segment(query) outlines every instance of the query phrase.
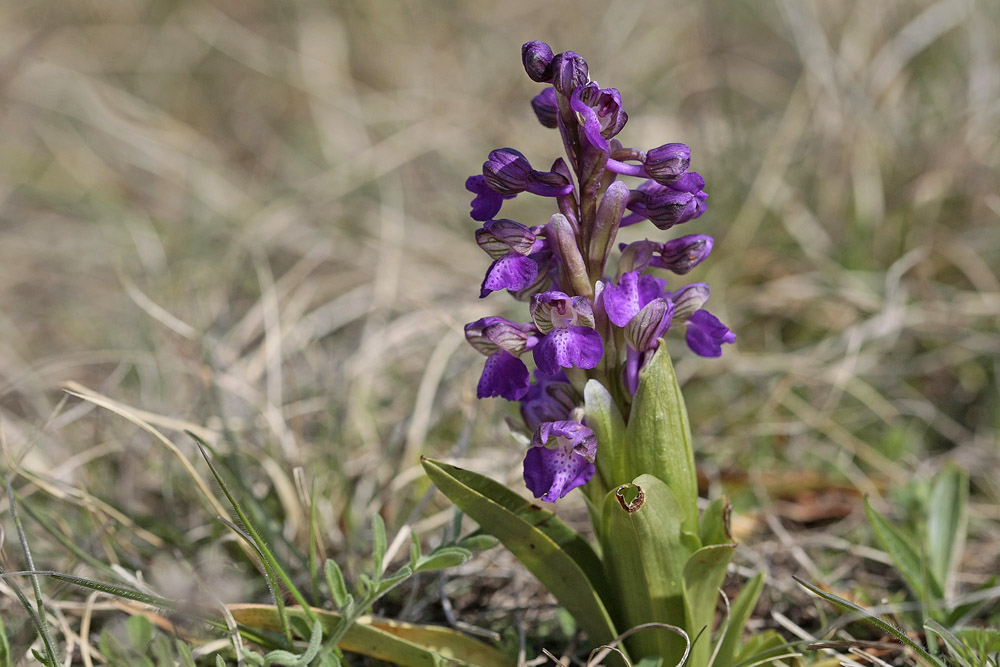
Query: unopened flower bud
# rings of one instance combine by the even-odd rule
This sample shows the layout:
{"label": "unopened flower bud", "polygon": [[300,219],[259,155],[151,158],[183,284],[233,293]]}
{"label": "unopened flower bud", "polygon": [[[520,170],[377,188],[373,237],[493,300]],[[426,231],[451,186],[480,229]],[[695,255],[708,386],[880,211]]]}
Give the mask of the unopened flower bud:
{"label": "unopened flower bud", "polygon": [[553,77],[553,64],[554,54],[549,45],[541,41],[529,41],[522,46],[522,61],[526,72],[533,81],[541,83],[551,82]]}
{"label": "unopened flower bud", "polygon": [[575,89],[589,82],[589,70],[586,61],[579,55],[572,51],[568,51],[556,55],[552,62],[553,85],[558,92],[566,97],[570,97]]}
{"label": "unopened flower bud", "polygon": [[693,234],[678,238],[662,244],[656,244],[655,252],[659,255],[650,260],[649,266],[663,268],[679,275],[686,274],[708,257],[712,250],[714,242],[711,236],[700,234]]}
{"label": "unopened flower bud", "polygon": [[645,215],[657,227],[664,230],[701,216],[706,209],[707,194],[703,189],[705,183],[703,178],[695,172],[686,172],[669,186],[649,187],[645,202]]}
{"label": "unopened flower bud", "polygon": [[690,148],[683,143],[670,143],[647,151],[643,162],[646,173],[657,182],[664,185],[671,185],[687,171],[690,163]]}

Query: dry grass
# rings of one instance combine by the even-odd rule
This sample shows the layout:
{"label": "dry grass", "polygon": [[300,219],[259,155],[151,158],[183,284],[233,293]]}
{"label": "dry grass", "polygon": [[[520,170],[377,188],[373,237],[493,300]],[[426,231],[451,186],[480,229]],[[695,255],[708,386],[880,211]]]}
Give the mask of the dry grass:
{"label": "dry grass", "polygon": [[[716,255],[691,278],[712,283],[714,309],[741,337],[719,362],[677,355],[706,471],[748,472],[759,503],[776,494],[761,474],[817,469],[828,482],[879,495],[954,458],[973,473],[974,523],[967,567],[973,574],[996,571],[1000,488],[998,364],[1000,359],[1000,5],[982,0],[892,1],[877,3],[728,2],[424,3],[384,0],[274,3],[92,2],[63,4],[7,3],[0,14],[0,429],[4,460],[20,492],[98,559],[155,578],[163,593],[193,572],[226,573],[223,597],[259,595],[204,502],[177,461],[147,430],[61,390],[68,380],[110,399],[160,431],[198,468],[197,452],[181,430],[202,427],[272,516],[285,518],[272,532],[300,543],[308,526],[295,481],[315,482],[325,542],[337,559],[352,564],[364,551],[363,527],[376,511],[400,527],[428,487],[416,463],[419,453],[460,454],[467,465],[518,485],[518,454],[501,423],[506,407],[474,400],[480,360],[461,340],[462,323],[515,306],[499,296],[480,303],[476,288],[487,263],[473,242],[464,182],[492,147],[513,145],[541,164],[558,154],[556,136],[537,125],[526,103],[536,88],[520,71],[518,45],[537,37],[584,54],[597,81],[620,88],[631,118],[622,140],[644,147],[678,139],[689,143],[712,196],[710,212],[694,225],[717,237]],[[818,531],[790,534],[773,520],[759,524],[746,561],[771,565],[778,591],[789,569],[821,577],[815,552],[840,548],[861,517],[857,511]],[[93,572],[37,529],[31,536],[37,559],[53,569]],[[47,592],[73,632],[79,631],[78,592],[51,586]],[[417,521],[428,532],[449,519],[442,503]],[[509,213],[524,220],[548,214],[518,201]],[[15,570],[19,552],[7,537],[0,563]],[[16,599],[3,595],[0,612],[18,614]]]}

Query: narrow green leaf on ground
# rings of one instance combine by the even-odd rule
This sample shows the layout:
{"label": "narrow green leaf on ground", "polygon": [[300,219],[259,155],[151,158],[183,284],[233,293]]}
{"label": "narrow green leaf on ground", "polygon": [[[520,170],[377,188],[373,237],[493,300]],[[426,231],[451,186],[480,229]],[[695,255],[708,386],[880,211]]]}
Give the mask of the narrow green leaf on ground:
{"label": "narrow green leaf on ground", "polygon": [[[362,615],[345,633],[339,644],[342,650],[409,667],[436,667],[444,662],[441,658],[457,661],[461,664],[482,667],[513,667],[517,662],[490,646],[445,627],[415,625]],[[226,606],[237,622],[252,628],[279,631],[281,626],[276,608],[272,605],[254,604],[236,604]],[[343,617],[332,612],[313,609],[313,613],[326,632],[333,632]],[[305,620],[306,616],[301,607],[288,607],[287,614]]]}
{"label": "narrow green leaf on ground", "polygon": [[866,497],[865,504],[866,516],[878,541],[884,550],[889,554],[901,575],[919,600],[927,602],[928,598],[941,599],[942,589],[935,575],[930,572],[909,538],[893,525],[871,505],[870,501]]}
{"label": "narrow green leaf on ground", "polygon": [[904,631],[878,616],[852,602],[824,590],[793,575],[793,579],[812,593],[841,609],[852,614],[852,620],[863,622],[886,634],[890,635],[909,648],[915,653],[915,657],[923,664],[933,667],[945,667],[944,663],[939,659],[931,654],[923,647],[908,636]]}
{"label": "narrow green leaf on ground", "polygon": [[938,475],[933,484],[929,501],[927,523],[927,554],[931,572],[943,590],[946,589],[951,576],[952,564],[959,562],[964,543],[968,517],[967,512],[969,485],[968,475],[954,464],[948,464]]}

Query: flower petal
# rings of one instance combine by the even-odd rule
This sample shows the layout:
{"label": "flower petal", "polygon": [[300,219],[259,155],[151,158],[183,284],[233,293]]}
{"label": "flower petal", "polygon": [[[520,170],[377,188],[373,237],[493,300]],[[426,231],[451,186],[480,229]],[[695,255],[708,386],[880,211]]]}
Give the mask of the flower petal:
{"label": "flower petal", "polygon": [[473,219],[481,222],[494,218],[501,209],[504,197],[489,187],[484,176],[480,175],[469,176],[465,184],[465,188],[477,196],[472,200],[470,214]]}
{"label": "flower petal", "polygon": [[519,358],[504,350],[498,350],[487,358],[477,389],[477,398],[482,398],[499,396],[511,401],[519,400],[525,395],[530,387],[530,376],[526,366]]}
{"label": "flower petal", "polygon": [[521,290],[531,285],[537,277],[538,267],[534,259],[512,252],[492,263],[487,272],[481,287],[480,299],[483,298],[492,292],[506,288],[512,291]]}
{"label": "flower petal", "polygon": [[732,332],[712,314],[705,310],[697,310],[689,319],[685,338],[690,349],[697,354],[704,357],[719,357],[722,353],[721,344],[735,342],[736,335]]}
{"label": "flower petal", "polygon": [[590,327],[572,326],[567,328],[553,329],[539,341],[533,350],[533,358],[539,369],[548,374],[554,374],[562,368],[581,368],[588,369],[596,367],[603,355],[603,341],[599,333]]}
{"label": "flower petal", "polygon": [[624,327],[640,311],[638,283],[639,277],[639,271],[632,271],[624,274],[620,277],[617,285],[606,284],[602,292],[604,309],[612,323],[619,327]]}

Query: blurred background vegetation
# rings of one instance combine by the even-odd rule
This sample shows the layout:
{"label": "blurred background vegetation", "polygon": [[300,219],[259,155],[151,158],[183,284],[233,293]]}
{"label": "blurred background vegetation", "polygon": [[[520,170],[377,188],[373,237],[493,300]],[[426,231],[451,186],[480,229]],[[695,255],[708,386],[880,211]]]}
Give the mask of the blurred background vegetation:
{"label": "blurred background vegetation", "polygon": [[[462,341],[462,324],[490,313],[525,319],[522,307],[500,295],[476,299],[488,258],[475,246],[464,183],[494,147],[513,146],[542,168],[561,152],[557,135],[537,124],[527,101],[540,90],[520,69],[519,46],[532,38],[585,55],[595,81],[620,89],[631,120],[619,138],[641,149],[683,140],[708,183],[709,212],[681,230],[715,235],[715,254],[689,278],[713,285],[712,308],[740,337],[720,360],[702,360],[673,345],[708,490],[735,494],[745,567],[767,569],[776,592],[792,589],[789,572],[828,581],[852,580],[869,553],[848,548],[864,519],[860,494],[883,506],[918,507],[924,481],[950,459],[972,472],[972,524],[964,576],[974,584],[1000,569],[1000,398],[996,384],[1000,355],[1000,3],[980,0],[797,1],[414,2],[407,0],[12,2],[0,7],[0,437],[2,460],[20,499],[110,570],[97,570],[25,516],[36,567],[153,586],[164,595],[182,596],[195,583],[226,601],[266,600],[266,591],[178,462],[155,438],[120,415],[63,393],[68,380],[117,402],[163,431],[205,475],[185,428],[202,427],[294,561],[309,524],[299,488],[314,486],[326,550],[349,568],[366,553],[368,519],[381,512],[391,530],[409,522],[430,537],[451,519],[444,502],[418,506],[428,485],[417,464],[420,453],[450,457],[520,488],[520,452],[502,424],[508,405],[474,399],[482,359]],[[511,563],[491,551],[469,564],[448,589],[466,620],[509,619],[536,594]],[[84,593],[46,582],[46,593],[69,633],[79,632]],[[14,640],[31,641],[17,601],[0,581],[0,611]],[[543,204],[517,201],[504,214],[537,225],[550,214]],[[25,566],[5,522],[2,568]],[[411,603],[403,615],[428,621],[435,613]],[[106,611],[92,625],[116,622]]]}

